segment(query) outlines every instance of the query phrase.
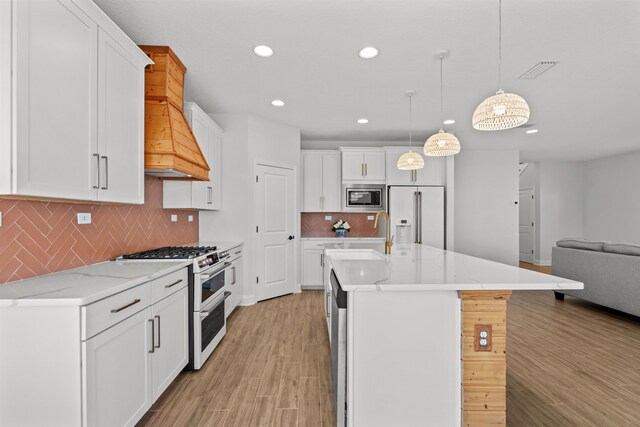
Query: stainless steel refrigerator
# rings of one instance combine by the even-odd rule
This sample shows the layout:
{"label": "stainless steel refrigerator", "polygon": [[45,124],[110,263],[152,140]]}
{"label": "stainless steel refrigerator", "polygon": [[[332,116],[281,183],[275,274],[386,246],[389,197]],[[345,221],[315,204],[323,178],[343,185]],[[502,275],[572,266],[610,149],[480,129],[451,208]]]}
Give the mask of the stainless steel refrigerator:
{"label": "stainless steel refrigerator", "polygon": [[445,248],[445,188],[440,186],[389,186],[388,205],[391,222],[392,233],[395,237],[395,243],[420,243],[443,249]]}

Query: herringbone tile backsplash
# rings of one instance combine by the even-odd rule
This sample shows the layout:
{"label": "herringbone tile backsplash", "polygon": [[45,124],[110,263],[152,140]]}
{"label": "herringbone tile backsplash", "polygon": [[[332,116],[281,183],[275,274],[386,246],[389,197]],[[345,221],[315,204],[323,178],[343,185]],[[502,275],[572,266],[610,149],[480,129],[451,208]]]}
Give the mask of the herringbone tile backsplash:
{"label": "herringbone tile backsplash", "polygon": [[[162,209],[162,182],[157,178],[145,176],[145,205],[118,205],[78,204],[42,201],[21,201],[0,199],[0,210],[3,216],[0,231],[0,283],[18,280],[53,272],[113,259],[122,254],[164,246],[186,244],[198,241],[198,212]],[[92,224],[78,225],[76,213],[91,212]],[[178,222],[170,222],[170,214],[178,214]],[[187,215],[193,215],[194,222],[188,222]]]}
{"label": "herringbone tile backsplash", "polygon": [[[339,219],[346,220],[351,227],[351,231],[347,235],[347,237],[377,237],[384,236],[385,224],[382,219],[378,229],[373,228],[374,221],[366,219],[368,216],[375,215],[375,213],[325,213],[301,213],[301,237],[336,237],[335,233],[332,229],[333,224]],[[325,220],[325,216],[332,216],[332,220]]]}

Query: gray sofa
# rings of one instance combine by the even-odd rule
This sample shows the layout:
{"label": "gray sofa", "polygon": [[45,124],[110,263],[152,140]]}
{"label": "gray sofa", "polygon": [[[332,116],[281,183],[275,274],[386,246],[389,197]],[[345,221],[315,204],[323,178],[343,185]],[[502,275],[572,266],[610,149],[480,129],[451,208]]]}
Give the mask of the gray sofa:
{"label": "gray sofa", "polygon": [[556,292],[556,299],[563,300],[565,294],[576,297],[640,317],[640,246],[631,244],[587,241],[583,239],[564,239],[557,242],[557,246],[552,248],[552,269],[554,275],[583,282],[584,290],[576,290]]}

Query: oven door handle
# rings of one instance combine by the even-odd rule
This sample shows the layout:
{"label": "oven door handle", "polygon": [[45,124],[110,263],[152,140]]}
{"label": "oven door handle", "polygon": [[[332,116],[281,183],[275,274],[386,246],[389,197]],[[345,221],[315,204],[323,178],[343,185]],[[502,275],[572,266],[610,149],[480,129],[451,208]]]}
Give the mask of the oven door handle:
{"label": "oven door handle", "polygon": [[201,273],[200,276],[203,279],[207,280],[209,279],[223,270],[231,266],[231,262],[225,262],[221,267],[210,273]]}
{"label": "oven door handle", "polygon": [[200,318],[203,319],[207,317],[211,314],[211,312],[215,311],[221,303],[223,303],[226,299],[230,297],[232,293],[228,291],[225,291],[223,296],[221,300],[217,303],[215,305],[211,310],[205,311],[201,311],[200,314]]}

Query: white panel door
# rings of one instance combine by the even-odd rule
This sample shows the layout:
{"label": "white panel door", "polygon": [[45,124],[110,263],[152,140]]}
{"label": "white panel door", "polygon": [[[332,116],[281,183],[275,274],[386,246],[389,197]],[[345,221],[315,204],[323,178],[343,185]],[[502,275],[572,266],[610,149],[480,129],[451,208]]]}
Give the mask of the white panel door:
{"label": "white panel door", "polygon": [[445,200],[444,187],[419,187],[419,198],[421,202],[421,221],[420,225],[421,237],[421,243],[427,245],[442,249],[444,249],[445,243]]}
{"label": "white panel door", "polygon": [[132,426],[142,417],[152,404],[152,381],[151,362],[152,352],[151,321],[152,317],[151,308],[147,308],[88,340],[82,343],[83,395],[85,399],[83,406],[84,425],[93,426]]}
{"label": "white panel door", "polygon": [[364,180],[364,156],[362,152],[357,152],[344,151],[342,154],[342,181],[360,181]]}
{"label": "white panel door", "polygon": [[100,187],[97,199],[101,201],[144,204],[144,144],[143,140],[144,124],[144,71],[136,65],[126,50],[121,47],[113,38],[100,29],[98,37],[99,68],[98,75],[98,149],[100,155]]}
{"label": "white panel door", "polygon": [[373,181],[384,182],[386,179],[386,155],[384,151],[370,151],[364,153],[365,171],[365,180],[369,181]]}
{"label": "white panel door", "polygon": [[535,240],[534,233],[535,213],[534,194],[532,189],[522,190],[521,189],[519,197],[519,245],[520,261],[531,263],[533,262],[534,254],[534,244]]}
{"label": "white panel door", "polygon": [[321,212],[323,204],[323,155],[318,153],[303,153],[303,212]]}
{"label": "white panel door", "polygon": [[94,22],[69,0],[34,1],[22,0],[13,3],[16,15],[16,67],[14,74],[16,80],[17,152],[17,180],[14,191],[22,195],[87,200],[95,200],[97,196],[96,185],[97,159],[92,156],[97,150],[97,26]]}
{"label": "white panel door", "polygon": [[186,287],[181,290],[155,304],[152,308],[155,325],[154,331],[153,376],[153,398],[155,402],[187,364],[189,359],[188,336],[188,288]]}
{"label": "white panel door", "polygon": [[341,157],[339,153],[334,154],[324,154],[323,157],[322,172],[323,194],[323,212],[341,212]]}
{"label": "white panel door", "polygon": [[255,249],[257,278],[256,291],[256,297],[258,301],[275,297],[293,292],[295,288],[294,248],[295,228],[295,220],[297,212],[296,199],[295,174],[293,170],[284,168],[262,165],[256,165],[256,175],[259,179],[256,183],[255,200],[255,214],[257,229],[256,245]]}

